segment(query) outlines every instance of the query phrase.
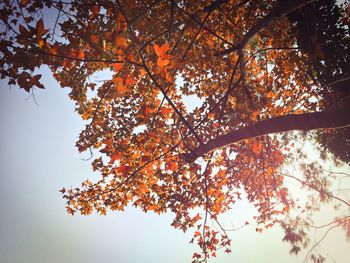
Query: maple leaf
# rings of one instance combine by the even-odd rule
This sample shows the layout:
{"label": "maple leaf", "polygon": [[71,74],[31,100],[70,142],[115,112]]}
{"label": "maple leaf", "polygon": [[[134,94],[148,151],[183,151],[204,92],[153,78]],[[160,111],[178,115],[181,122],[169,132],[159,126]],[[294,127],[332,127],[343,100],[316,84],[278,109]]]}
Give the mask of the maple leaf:
{"label": "maple leaf", "polygon": [[20,6],[24,7],[27,6],[28,2],[29,4],[29,0],[20,0],[19,4],[20,2]]}
{"label": "maple leaf", "polygon": [[43,35],[44,35],[50,30],[45,29],[43,20],[41,19],[37,21],[35,29],[36,29],[36,33],[37,39],[41,39]]}
{"label": "maple leaf", "polygon": [[170,61],[169,59],[165,59],[161,57],[158,57],[157,62],[157,63],[159,67],[163,67],[167,66],[170,62]]}
{"label": "maple leaf", "polygon": [[157,56],[158,56],[157,63],[159,67],[164,67],[168,65],[169,65],[170,61],[173,57],[172,55],[166,53],[168,52],[170,48],[169,44],[166,43],[161,46],[159,46],[156,44],[154,44],[154,50]]}
{"label": "maple leaf", "polygon": [[23,25],[19,24],[19,30],[21,35],[28,36],[26,35],[30,34],[29,30],[26,29]]}
{"label": "maple leaf", "polygon": [[168,54],[166,54],[170,49],[170,47],[168,43],[166,43],[161,46],[156,45],[158,44],[154,44],[154,51],[155,51],[157,56],[162,57],[166,56]]}
{"label": "maple leaf", "polygon": [[125,86],[124,87],[124,82],[123,78],[119,77],[115,77],[117,78],[113,78],[112,82],[116,84],[116,86],[117,94],[122,95],[124,95],[125,91],[127,90]]}
{"label": "maple leaf", "polygon": [[32,77],[26,72],[24,72],[19,76],[18,81],[18,83],[22,89],[23,87],[28,93],[33,86],[37,86],[39,88],[44,89],[44,85],[39,81],[42,75],[40,74],[36,75]]}
{"label": "maple leaf", "polygon": [[116,46],[120,48],[125,49],[128,45],[128,44],[127,40],[123,37],[119,35],[116,35],[113,41]]}
{"label": "maple leaf", "polygon": [[44,89],[44,85],[39,82],[39,81],[42,76],[41,74],[37,74],[39,75],[34,75],[36,76],[32,77],[30,81],[31,83],[39,88]]}

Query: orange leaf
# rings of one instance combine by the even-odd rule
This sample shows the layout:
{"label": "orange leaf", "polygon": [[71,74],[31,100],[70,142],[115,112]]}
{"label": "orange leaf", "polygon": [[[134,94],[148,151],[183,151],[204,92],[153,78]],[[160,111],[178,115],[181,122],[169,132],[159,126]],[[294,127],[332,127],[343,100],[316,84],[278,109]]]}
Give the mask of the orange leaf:
{"label": "orange leaf", "polygon": [[161,58],[163,57],[158,57],[157,62],[157,63],[159,67],[163,67],[167,66],[170,62],[170,60],[166,59]]}
{"label": "orange leaf", "polygon": [[28,4],[29,0],[21,0],[20,2],[20,6],[23,7],[24,7]]}
{"label": "orange leaf", "polygon": [[112,82],[118,85],[123,85],[123,79],[121,77],[117,77],[113,79]]}
{"label": "orange leaf", "polygon": [[260,116],[260,112],[257,110],[253,111],[251,114],[251,118],[253,121],[257,121],[258,119],[259,114]]}
{"label": "orange leaf", "polygon": [[43,47],[45,42],[44,42],[41,38],[38,42],[39,47],[42,48]]}
{"label": "orange leaf", "polygon": [[67,212],[68,213],[72,215],[74,215],[74,214],[76,211],[70,207],[68,206],[66,206]]}
{"label": "orange leaf", "polygon": [[146,104],[143,108],[143,112],[145,117],[146,117],[151,113],[152,113],[153,110],[151,110],[153,109],[148,106]]}
{"label": "orange leaf", "polygon": [[266,95],[267,98],[271,98],[275,97],[275,93],[271,91],[269,91]]}
{"label": "orange leaf", "polygon": [[169,116],[170,112],[171,114],[171,109],[166,107],[162,107],[161,110],[162,115],[167,116]]}
{"label": "orange leaf", "polygon": [[173,78],[171,73],[169,72],[167,72],[166,75],[166,80],[170,82],[174,81],[174,78]]}
{"label": "orange leaf", "polygon": [[166,169],[173,171],[177,170],[178,166],[178,165],[175,161],[169,160],[166,164]]}
{"label": "orange leaf", "polygon": [[81,50],[77,50],[71,49],[73,50],[68,50],[68,56],[72,58],[76,58],[83,59],[85,56],[84,52]]}
{"label": "orange leaf", "polygon": [[54,54],[54,55],[58,54],[59,48],[60,47],[56,44],[52,46],[48,46],[48,47],[50,51],[50,53]]}
{"label": "orange leaf", "polygon": [[133,79],[129,77],[128,76],[125,80],[125,85],[134,85],[135,83],[134,79]]}
{"label": "orange leaf", "polygon": [[154,44],[154,49],[157,55],[157,56],[162,57],[164,57],[165,56],[167,52],[170,48],[169,44],[165,43],[167,44],[163,44],[162,46],[158,46],[157,44]]}
{"label": "orange leaf", "polygon": [[260,144],[254,144],[253,143],[252,150],[255,154],[259,154],[261,149],[262,148]]}
{"label": "orange leaf", "polygon": [[92,34],[91,36],[90,34],[90,40],[93,42],[91,43],[98,44],[99,44],[99,36],[94,34]]}
{"label": "orange leaf", "polygon": [[122,63],[113,63],[112,65],[115,71],[119,71],[123,68],[124,64]]}
{"label": "orange leaf", "polygon": [[114,44],[118,47],[122,48],[126,48],[128,45],[128,44],[127,40],[119,35],[119,36],[117,35],[114,39]]}
{"label": "orange leaf", "polygon": [[133,53],[129,53],[127,56],[127,59],[131,62],[136,62],[135,55]]}
{"label": "orange leaf", "polygon": [[115,78],[111,81],[117,85],[116,90],[117,88],[117,92],[119,95],[123,95],[125,93],[126,89],[126,87],[124,85],[124,80],[120,77],[116,77],[118,78]]}

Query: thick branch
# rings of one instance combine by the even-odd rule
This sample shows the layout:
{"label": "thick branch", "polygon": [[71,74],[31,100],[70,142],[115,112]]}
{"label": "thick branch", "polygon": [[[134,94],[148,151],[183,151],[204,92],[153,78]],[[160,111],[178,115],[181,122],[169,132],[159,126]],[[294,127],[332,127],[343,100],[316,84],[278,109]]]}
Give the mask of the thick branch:
{"label": "thick branch", "polygon": [[220,56],[228,54],[234,51],[242,49],[248,43],[251,38],[264,28],[271,22],[276,19],[284,16],[296,10],[316,1],[318,0],[290,0],[285,2],[283,5],[279,5],[271,10],[265,17],[261,19],[248,31],[240,42],[235,46],[227,49],[223,51],[217,53],[216,56]]}
{"label": "thick branch", "polygon": [[205,143],[188,153],[182,155],[182,158],[188,162],[193,162],[199,157],[204,155],[209,152],[241,141],[269,134],[289,131],[294,130],[304,130],[304,131],[317,129],[332,128],[338,128],[350,126],[350,103],[348,103],[325,111],[300,114],[290,114],[271,118],[252,125],[241,128],[220,136]]}

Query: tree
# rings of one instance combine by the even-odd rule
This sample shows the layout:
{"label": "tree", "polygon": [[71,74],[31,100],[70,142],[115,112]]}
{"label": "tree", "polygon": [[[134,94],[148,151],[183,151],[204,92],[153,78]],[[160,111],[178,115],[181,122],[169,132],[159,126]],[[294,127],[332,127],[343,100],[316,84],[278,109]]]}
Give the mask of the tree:
{"label": "tree", "polygon": [[[318,210],[321,203],[336,200],[344,209],[327,227],[342,226],[350,234],[349,202],[331,192],[332,176],[323,172],[322,167],[303,158],[294,145],[291,134],[274,134],[295,130],[332,129],[350,126],[350,100],[347,94],[326,91],[335,83],[345,83],[348,79],[348,63],[328,55],[324,50],[328,35],[335,29],[342,33],[336,34],[337,45],[332,47],[338,55],[349,50],[341,49],[339,45],[349,46],[347,5],[336,6],[335,1],[296,0],[274,1],[241,0],[187,1],[54,1],[4,1],[1,5],[1,77],[29,92],[44,87],[36,68],[47,64],[60,85],[71,89],[69,96],[76,104],[76,110],[87,123],[77,142],[78,151],[89,151],[94,159],[91,167],[102,175],[96,183],[86,179],[80,188],[60,190],[67,202],[67,211],[72,214],[76,212],[87,215],[95,211],[103,215],[109,210],[122,211],[129,203],[144,210],[159,213],[170,211],[176,214],[172,226],[183,230],[194,229],[194,239],[202,251],[193,255],[193,261],[208,260],[221,247],[230,253],[230,240],[227,232],[220,222],[219,216],[244,197],[257,208],[255,220],[258,232],[280,222],[285,232],[284,240],[290,242],[293,254],[309,244],[305,229],[313,227],[307,218],[294,218],[295,213]],[[309,202],[302,204],[290,192],[286,183],[287,179],[295,180],[313,194]],[[295,152],[300,160],[303,173],[300,177],[284,173],[284,167],[291,161],[289,151]],[[309,44],[299,24],[304,18],[313,25],[318,21],[315,37],[311,36],[313,46]],[[315,20],[305,18],[304,14],[313,3],[324,10]],[[94,82],[91,77],[103,71],[111,77],[100,83]],[[185,101],[188,97],[200,100],[193,111],[188,111]],[[322,263],[323,257],[310,254],[310,259]],[[220,231],[209,226],[210,219]],[[330,19],[336,14],[339,20]]]}

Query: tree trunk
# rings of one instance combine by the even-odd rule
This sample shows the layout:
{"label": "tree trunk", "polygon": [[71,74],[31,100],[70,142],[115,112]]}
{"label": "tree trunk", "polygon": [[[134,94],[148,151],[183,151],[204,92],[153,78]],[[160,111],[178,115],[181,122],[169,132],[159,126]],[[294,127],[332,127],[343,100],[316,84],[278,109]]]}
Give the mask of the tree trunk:
{"label": "tree trunk", "polygon": [[305,131],[309,130],[329,128],[340,128],[350,126],[350,103],[335,107],[335,108],[319,112],[299,114],[290,114],[271,118],[252,125],[241,128],[220,136],[205,143],[188,153],[182,155],[182,158],[189,163],[194,161],[199,157],[214,150],[245,140],[269,134],[289,131],[294,130],[301,130]]}

